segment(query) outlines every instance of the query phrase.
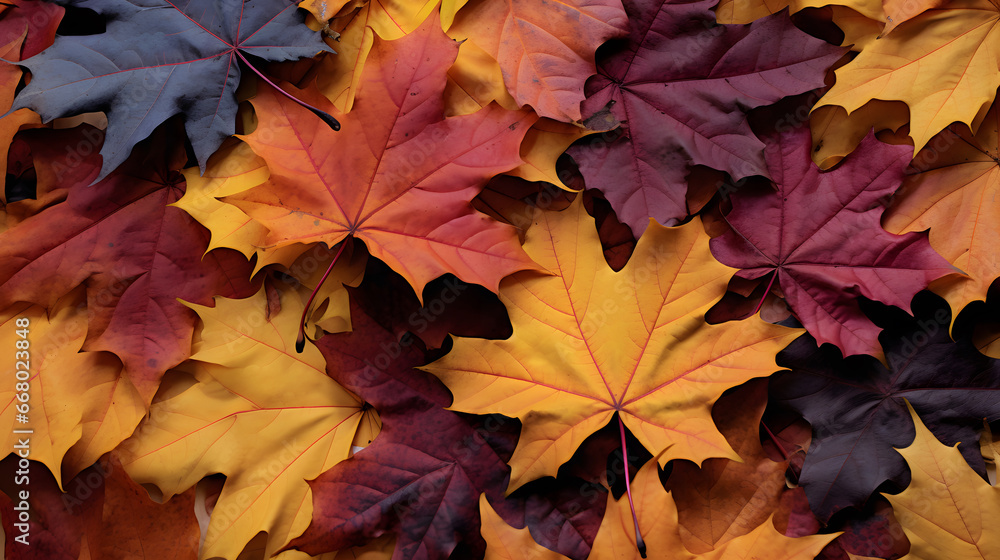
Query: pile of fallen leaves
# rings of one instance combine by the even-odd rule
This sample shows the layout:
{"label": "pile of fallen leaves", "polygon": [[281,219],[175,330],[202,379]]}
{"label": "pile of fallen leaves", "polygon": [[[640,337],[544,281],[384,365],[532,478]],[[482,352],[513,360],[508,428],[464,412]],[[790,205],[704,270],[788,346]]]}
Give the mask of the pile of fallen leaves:
{"label": "pile of fallen leaves", "polygon": [[804,0],[390,0],[185,0],[9,0],[0,11],[0,102],[6,176],[0,220],[1,429],[7,458],[0,462],[0,501],[7,558],[67,559],[627,559],[1000,558],[993,431],[1000,428],[1000,292],[999,161],[1000,10],[987,0],[848,0],[832,5]]}

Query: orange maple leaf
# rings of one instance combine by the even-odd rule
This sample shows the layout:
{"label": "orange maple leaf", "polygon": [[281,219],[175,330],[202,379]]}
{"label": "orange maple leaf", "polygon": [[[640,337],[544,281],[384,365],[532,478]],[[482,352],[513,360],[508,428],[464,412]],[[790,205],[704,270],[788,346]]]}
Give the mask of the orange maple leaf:
{"label": "orange maple leaf", "polygon": [[[405,277],[419,295],[428,281],[449,272],[468,282],[481,284],[496,291],[501,278],[516,271],[537,268],[521,249],[514,229],[475,211],[470,203],[488,178],[522,164],[519,151],[522,138],[537,116],[527,111],[508,111],[494,105],[473,114],[443,119],[445,72],[454,60],[459,46],[442,32],[435,18],[429,18],[419,29],[396,41],[377,40],[353,110],[345,115],[333,110],[343,127],[336,133],[306,110],[270,89],[263,89],[252,101],[261,122],[256,130],[243,138],[268,164],[271,178],[264,184],[224,199],[270,230],[266,242],[276,246],[323,241],[331,247],[350,236],[365,242],[370,252]],[[314,104],[329,106],[318,94],[291,89]]]}

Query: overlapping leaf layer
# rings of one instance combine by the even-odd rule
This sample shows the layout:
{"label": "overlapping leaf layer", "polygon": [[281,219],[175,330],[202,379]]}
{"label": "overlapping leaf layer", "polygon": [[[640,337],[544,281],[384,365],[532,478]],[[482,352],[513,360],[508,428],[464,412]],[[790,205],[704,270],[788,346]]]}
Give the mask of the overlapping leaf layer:
{"label": "overlapping leaf layer", "polygon": [[0,159],[7,166],[0,205],[0,380],[0,508],[6,559],[572,559],[995,559],[1000,553],[996,469],[1000,418],[998,146],[998,13],[995,1],[738,0],[189,0],[14,0],[0,3]]}

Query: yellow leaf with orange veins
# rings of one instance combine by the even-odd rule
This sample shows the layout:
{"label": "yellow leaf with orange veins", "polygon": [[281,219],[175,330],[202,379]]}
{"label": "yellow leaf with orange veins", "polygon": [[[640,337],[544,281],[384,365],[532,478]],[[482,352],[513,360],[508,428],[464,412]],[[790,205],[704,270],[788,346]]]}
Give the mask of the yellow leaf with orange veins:
{"label": "yellow leaf with orange veins", "polygon": [[223,203],[218,198],[245,191],[266,181],[270,175],[264,160],[257,156],[245,143],[230,138],[210,159],[203,175],[197,167],[185,169],[186,190],[183,196],[172,205],[181,208],[211,232],[211,238],[206,252],[222,247],[234,249],[249,258],[263,246],[267,235],[267,229],[234,206]]}
{"label": "yellow leaf with orange veins", "polygon": [[715,261],[709,250],[709,239],[699,219],[679,228],[665,228],[652,221],[626,266],[617,273],[606,264],[594,223],[579,198],[562,212],[540,212],[526,235],[525,252],[553,275],[545,276],[535,272],[518,273],[502,281],[499,292],[513,325],[513,335],[505,340],[457,339],[448,355],[422,368],[440,377],[456,396],[452,409],[474,413],[498,413],[522,419],[521,435],[510,462],[512,469],[510,491],[533,479],[554,475],[587,437],[608,423],[616,411],[642,444],[663,462],[683,457],[698,463],[712,456],[739,459],[711,419],[711,405],[728,388],[775,371],[774,355],[803,331],[754,320],[711,325],[704,321],[705,312],[723,295],[733,270]]}
{"label": "yellow leaf with orange veins", "polygon": [[471,41],[466,40],[460,45],[457,58],[447,72],[448,81],[445,90],[446,116],[471,114],[487,106],[494,101],[506,109],[517,110],[517,103],[511,96],[504,85],[502,72],[498,62],[488,53]]}
{"label": "yellow leaf with orange veins", "polygon": [[546,181],[569,192],[574,190],[564,184],[556,171],[556,161],[573,142],[594,132],[577,125],[546,119],[540,119],[530,128],[521,144],[520,154],[524,163],[506,174],[517,176],[529,181]]}
{"label": "yellow leaf with orange veins", "polygon": [[[146,412],[146,403],[124,373],[120,359],[108,352],[80,352],[86,336],[88,317],[84,295],[78,290],[59,300],[49,312],[38,306],[18,303],[0,312],[0,329],[10,352],[0,393],[0,426],[5,432],[2,454],[19,453],[46,465],[60,485],[91,465],[129,436]],[[18,430],[29,430],[29,433],[14,433]]]}
{"label": "yellow leaf with orange veins", "polygon": [[985,299],[990,285],[1000,274],[1000,256],[997,251],[1000,241],[1000,207],[995,203],[1000,191],[1000,165],[996,162],[1000,154],[1000,111],[994,106],[974,137],[965,127],[957,125],[939,134],[911,164],[918,171],[907,177],[882,219],[883,227],[891,233],[929,230],[929,242],[935,250],[968,276],[953,275],[933,282],[930,289],[947,300],[953,310],[960,310],[973,301]]}
{"label": "yellow leaf with orange veins", "polygon": [[931,9],[913,18],[896,28],[891,34],[871,43],[851,61],[836,71],[836,83],[820,100],[816,106],[837,105],[851,113],[873,99],[904,101],[910,108],[910,135],[913,139],[916,152],[923,148],[933,136],[954,122],[961,122],[976,130],[994,99],[1000,80],[1000,52],[996,47],[1000,42],[1000,8],[989,0],[953,0],[946,9]]}
{"label": "yellow leaf with orange veins", "polygon": [[906,105],[897,101],[893,102],[877,100],[873,100],[848,115],[842,107],[834,106],[824,106],[813,111],[809,119],[813,141],[812,160],[822,170],[830,169],[853,151],[874,127],[876,131],[887,130],[896,131],[909,121],[909,112]]}
{"label": "yellow leaf with orange veins", "polygon": [[448,32],[452,38],[471,40],[498,61],[506,88],[520,106],[529,105],[541,116],[563,121],[577,121],[581,119],[580,104],[584,99],[584,82],[596,72],[595,55],[597,47],[609,39],[627,34],[627,17],[620,0],[568,0],[560,2],[540,2],[536,0],[510,0],[503,2],[484,0],[471,0],[458,14]]}
{"label": "yellow leaf with orange veins", "polygon": [[1000,488],[990,485],[971,469],[956,446],[950,447],[938,441],[908,404],[916,432],[915,439],[909,447],[897,450],[908,463],[911,474],[910,484],[903,492],[895,495],[883,494],[891,503],[896,517],[910,542],[910,551],[902,560],[987,560],[1000,558],[1000,535],[995,529],[995,523],[1000,513]]}
{"label": "yellow leaf with orange veins", "polygon": [[264,288],[254,296],[241,300],[217,298],[215,308],[190,305],[205,323],[194,340],[192,361],[184,363],[185,373],[175,372],[166,377],[147,418],[122,446],[122,462],[129,475],[138,482],[157,486],[166,497],[181,493],[209,474],[222,473],[227,477],[211,517],[201,551],[201,558],[236,558],[247,543],[261,530],[267,533],[266,557],[271,557],[310,525],[313,507],[309,481],[350,455],[352,442],[365,415],[361,401],[326,375],[324,359],[317,348],[309,343],[300,355],[294,348],[302,304],[294,291],[280,292],[280,312],[267,303]]}

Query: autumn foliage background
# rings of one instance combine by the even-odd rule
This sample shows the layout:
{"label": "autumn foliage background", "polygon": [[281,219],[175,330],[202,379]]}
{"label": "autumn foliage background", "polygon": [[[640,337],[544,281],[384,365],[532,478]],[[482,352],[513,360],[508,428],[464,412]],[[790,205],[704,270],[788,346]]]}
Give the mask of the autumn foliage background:
{"label": "autumn foliage background", "polygon": [[[0,105],[6,175],[0,230],[0,339],[7,348],[0,399],[7,457],[0,464],[5,558],[558,559],[709,558],[731,559],[1000,558],[994,432],[1000,419],[1000,355],[998,221],[997,5],[981,0],[783,1],[531,0],[336,1],[86,0],[62,3],[13,0],[0,8]],[[16,483],[18,429],[30,429],[30,483]],[[17,370],[30,371],[29,422],[17,418]],[[28,545],[17,542],[20,491],[30,491]],[[304,351],[295,351],[301,316],[306,318]]]}

